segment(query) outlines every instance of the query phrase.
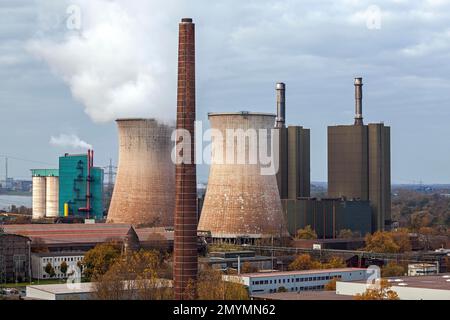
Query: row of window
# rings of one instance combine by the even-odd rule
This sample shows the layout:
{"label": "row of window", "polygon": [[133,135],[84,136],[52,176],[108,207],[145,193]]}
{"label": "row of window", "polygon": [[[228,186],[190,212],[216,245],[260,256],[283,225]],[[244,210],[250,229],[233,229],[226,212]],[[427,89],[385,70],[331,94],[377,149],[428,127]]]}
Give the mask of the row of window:
{"label": "row of window", "polygon": [[59,257],[57,258],[44,258],[42,259],[43,263],[54,262],[63,262],[63,261],[67,262],[82,261],[83,259],[83,257]]}
{"label": "row of window", "polygon": [[341,275],[336,275],[334,276],[322,276],[308,277],[298,278],[278,279],[278,282],[275,278],[275,280],[266,280],[252,281],[252,285],[256,285],[279,284],[292,283],[297,282],[297,283],[301,282],[320,281],[325,281],[330,280],[334,278],[336,278],[340,280],[342,277]]}
{"label": "row of window", "polygon": [[[325,286],[323,285],[317,285],[315,286],[295,287],[290,288],[290,291],[293,292],[298,292],[311,291],[315,291],[324,290]],[[270,289],[269,292],[271,293],[275,293],[278,291],[275,289]]]}

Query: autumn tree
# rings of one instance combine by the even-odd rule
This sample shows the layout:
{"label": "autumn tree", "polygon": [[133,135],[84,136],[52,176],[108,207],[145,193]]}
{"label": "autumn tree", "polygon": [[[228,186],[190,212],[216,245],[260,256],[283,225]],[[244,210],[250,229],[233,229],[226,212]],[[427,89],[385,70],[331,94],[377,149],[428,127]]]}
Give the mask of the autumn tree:
{"label": "autumn tree", "polygon": [[309,225],[304,228],[297,231],[297,235],[296,238],[299,239],[310,240],[317,239],[318,237],[316,233],[311,227],[310,225]]}
{"label": "autumn tree", "polygon": [[223,280],[221,271],[208,267],[200,272],[198,277],[197,284],[197,299],[202,300],[248,300],[249,298],[248,290],[246,288],[243,284]]}
{"label": "autumn tree", "polygon": [[398,252],[408,252],[412,250],[412,248],[408,229],[402,228],[399,229],[391,232],[392,237],[394,241],[399,247]]}
{"label": "autumn tree", "polygon": [[49,261],[44,268],[44,271],[51,277],[49,278],[53,278],[56,274],[54,269],[51,263]]}
{"label": "autumn tree", "polygon": [[335,277],[327,283],[324,288],[326,292],[327,291],[336,291],[336,283],[338,279]]}
{"label": "autumn tree", "polygon": [[364,250],[377,253],[398,253],[400,250],[400,246],[396,244],[393,237],[391,233],[382,231],[378,231],[373,234],[366,234],[365,241],[366,245]]}
{"label": "autumn tree", "polygon": [[158,278],[158,269],[160,265],[159,253],[155,251],[146,251],[142,250],[138,252],[130,252],[114,260],[109,269],[103,274],[96,273],[93,278],[95,286],[94,298],[98,300],[156,300],[169,299],[173,296],[169,284],[169,280]]}
{"label": "autumn tree", "polygon": [[65,276],[68,270],[68,266],[66,262],[64,260],[60,265],[60,270],[64,275]]}
{"label": "autumn tree", "polygon": [[405,275],[406,272],[405,267],[394,262],[389,262],[388,264],[382,267],[381,272],[382,277],[394,277],[401,276]]}
{"label": "autumn tree", "polygon": [[320,269],[321,267],[322,266],[320,262],[313,260],[309,254],[301,254],[296,257],[294,261],[290,264],[289,263],[288,269],[292,271],[310,270],[313,269]]}
{"label": "autumn tree", "polygon": [[252,265],[250,262],[247,261],[243,263],[240,269],[241,273],[253,273],[258,272],[258,268]]}
{"label": "autumn tree", "polygon": [[342,239],[351,239],[358,238],[362,235],[358,232],[353,232],[352,230],[348,229],[342,229],[338,232],[337,237],[337,238]]}
{"label": "autumn tree", "polygon": [[326,262],[322,264],[322,269],[328,269],[343,268],[347,267],[347,265],[345,261],[341,258],[339,257],[333,256]]}
{"label": "autumn tree", "polygon": [[393,290],[390,288],[392,287],[387,280],[383,279],[382,278],[380,282],[378,288],[368,288],[365,292],[361,294],[357,294],[355,297],[356,300],[399,300],[398,294]]}
{"label": "autumn tree", "polygon": [[113,263],[121,254],[120,248],[117,244],[113,243],[103,243],[105,244],[100,244],[86,253],[83,260],[84,271],[84,275],[88,281],[95,276],[100,276],[106,273],[110,268]]}

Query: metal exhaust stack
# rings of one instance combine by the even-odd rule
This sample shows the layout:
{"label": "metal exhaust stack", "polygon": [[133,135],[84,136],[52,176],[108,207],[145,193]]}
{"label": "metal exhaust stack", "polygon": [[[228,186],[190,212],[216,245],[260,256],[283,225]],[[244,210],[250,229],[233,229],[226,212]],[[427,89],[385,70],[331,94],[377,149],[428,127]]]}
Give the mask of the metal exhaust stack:
{"label": "metal exhaust stack", "polygon": [[277,97],[277,113],[276,124],[276,128],[281,128],[285,127],[285,113],[286,109],[285,100],[285,84],[283,83],[277,83],[276,85]]}
{"label": "metal exhaust stack", "polygon": [[354,83],[355,87],[355,125],[363,125],[362,104],[362,100],[363,96],[362,91],[362,85],[363,87],[362,78],[360,77],[355,79]]}

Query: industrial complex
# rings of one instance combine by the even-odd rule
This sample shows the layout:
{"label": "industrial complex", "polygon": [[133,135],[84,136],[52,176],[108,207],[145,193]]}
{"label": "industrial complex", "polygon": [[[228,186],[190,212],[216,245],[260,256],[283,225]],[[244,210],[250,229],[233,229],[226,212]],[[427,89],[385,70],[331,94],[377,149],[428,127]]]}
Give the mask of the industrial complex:
{"label": "industrial complex", "polygon": [[[292,300],[322,295],[329,281],[336,281],[336,288],[325,297],[339,300],[365,292],[370,273],[366,267],[401,260],[413,262],[408,271],[410,275],[390,279],[401,299],[449,299],[449,280],[443,263],[450,255],[447,251],[411,254],[368,252],[361,248],[365,236],[380,231],[390,231],[392,227],[391,208],[391,162],[390,127],[381,123],[365,124],[363,120],[363,83],[360,77],[354,79],[355,99],[355,118],[353,124],[328,127],[328,190],[322,197],[314,196],[311,189],[311,130],[299,124],[290,124],[287,116],[286,83],[275,83],[276,104],[273,113],[266,113],[261,110],[207,113],[210,126],[215,135],[211,140],[211,163],[204,197],[197,184],[196,141],[196,69],[195,24],[191,18],[183,18],[179,24],[176,123],[168,124],[156,119],[136,118],[116,119],[118,134],[118,169],[108,209],[105,200],[104,169],[94,165],[94,150],[79,154],[65,154],[59,157],[59,168],[32,169],[32,223],[6,224],[0,228],[0,283],[68,278],[63,266],[79,267],[88,251],[101,244],[112,243],[120,247],[121,254],[142,249],[161,251],[169,257],[171,271],[170,285],[177,300],[190,299],[189,290],[194,290],[201,271],[210,268],[223,272],[222,281],[243,285],[253,300]],[[28,286],[26,292],[29,299],[57,300],[70,299],[89,299],[96,287],[91,283],[84,283],[72,291],[59,284]],[[340,267],[325,267],[316,264],[311,270],[290,268],[294,256],[309,255],[321,263],[339,254]],[[297,238],[298,230],[309,229],[316,237],[304,239]],[[353,234],[350,239],[339,238],[343,231]],[[261,159],[270,154],[272,163],[263,163]],[[45,270],[50,267],[55,271],[51,276]],[[275,164],[276,171],[265,170]]]}

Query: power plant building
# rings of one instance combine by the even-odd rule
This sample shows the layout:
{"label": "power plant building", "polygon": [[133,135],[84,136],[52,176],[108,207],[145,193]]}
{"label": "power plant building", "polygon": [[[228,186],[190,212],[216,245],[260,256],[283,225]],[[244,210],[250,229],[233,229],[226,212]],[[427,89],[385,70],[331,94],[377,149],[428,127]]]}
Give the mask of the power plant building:
{"label": "power plant building", "polygon": [[296,199],[300,197],[310,197],[310,130],[306,129],[301,126],[292,126],[286,127],[285,123],[286,119],[285,114],[286,107],[285,90],[286,87],[284,83],[277,83],[276,87],[277,93],[277,108],[276,129],[279,130],[279,169],[277,175],[277,181],[281,199]]}
{"label": "power plant building", "polygon": [[370,201],[372,209],[372,231],[384,230],[391,224],[391,189],[390,166],[390,127],[386,127],[383,123],[364,125],[362,115],[362,78],[355,78],[356,117],[354,125],[328,126],[328,196],[332,198],[341,198]]}
{"label": "power plant building", "polygon": [[339,237],[342,230],[350,230],[356,235],[363,237],[372,231],[372,211],[369,201],[353,201],[341,199],[326,199],[304,198],[295,200],[282,200],[283,210],[289,233],[295,238],[298,230],[310,226],[315,232],[319,239],[335,239]]}
{"label": "power plant building", "polygon": [[[234,242],[248,241],[252,242],[256,239],[287,236],[287,232],[282,213],[282,208],[275,174],[262,174],[261,170],[263,166],[259,160],[252,164],[250,157],[261,154],[261,146],[270,144],[276,115],[259,113],[238,112],[236,113],[210,113],[209,118],[212,129],[221,133],[221,137],[212,137],[212,150],[210,171],[205,199],[199,225],[199,230],[210,231],[213,239],[221,241]],[[235,134],[231,139],[228,135],[230,130]],[[258,139],[252,139],[259,134]],[[241,156],[243,161],[239,162]]]}
{"label": "power plant building", "polygon": [[93,151],[89,150],[87,154],[70,155],[66,154],[59,158],[59,216],[64,217],[79,217],[98,220],[103,219],[104,208],[103,203],[103,169],[93,166]]}
{"label": "power plant building", "polygon": [[172,227],[174,223],[175,197],[175,166],[171,158],[171,154],[174,144],[171,140],[173,126],[160,123],[153,119],[118,119],[117,122],[119,138],[119,159],[116,180],[107,218],[107,223],[122,223],[150,227]]}

